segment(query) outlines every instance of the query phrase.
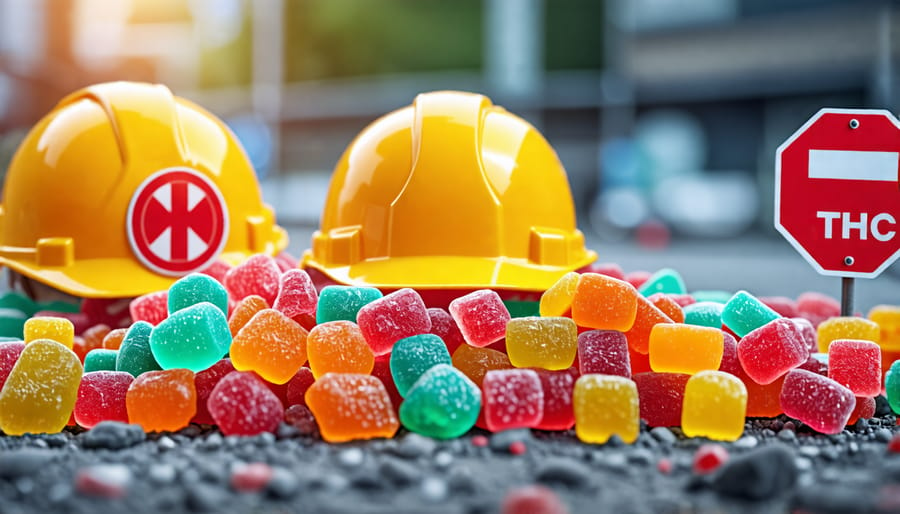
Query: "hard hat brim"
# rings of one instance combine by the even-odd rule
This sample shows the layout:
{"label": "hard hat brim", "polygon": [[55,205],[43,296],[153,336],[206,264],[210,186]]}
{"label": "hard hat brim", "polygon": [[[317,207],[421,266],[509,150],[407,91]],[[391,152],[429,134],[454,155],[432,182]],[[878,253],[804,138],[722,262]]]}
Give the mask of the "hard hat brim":
{"label": "hard hat brim", "polygon": [[554,284],[565,273],[587,266],[596,260],[597,254],[590,250],[585,250],[583,258],[569,266],[538,266],[524,259],[452,256],[394,257],[387,259],[372,259],[347,266],[329,267],[322,266],[316,262],[311,251],[304,251],[301,267],[316,269],[337,282],[345,285],[366,286],[390,289],[406,287],[417,289],[478,289],[485,288],[501,290],[534,291],[544,291]]}

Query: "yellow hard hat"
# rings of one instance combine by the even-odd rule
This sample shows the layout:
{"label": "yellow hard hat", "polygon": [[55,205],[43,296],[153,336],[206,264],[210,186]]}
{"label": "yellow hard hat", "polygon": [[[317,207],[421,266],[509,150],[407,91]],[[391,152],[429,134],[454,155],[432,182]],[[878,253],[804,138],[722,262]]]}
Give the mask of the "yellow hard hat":
{"label": "yellow hard hat", "polygon": [[197,105],[175,96],[164,86],[138,83],[120,82],[90,86],[66,97],[32,129],[15,154],[6,175],[0,214],[0,264],[74,296],[99,298],[130,297],[165,289],[179,276],[203,269],[219,258],[234,263],[254,253],[275,254],[287,246],[287,233],[275,223],[273,210],[262,202],[260,190],[251,164],[232,132],[217,118]]}
{"label": "yellow hard hat", "polygon": [[339,283],[389,288],[412,287],[423,289],[486,288],[533,291],[546,289],[567,272],[590,264],[597,254],[584,248],[584,236],[576,227],[574,207],[566,173],[551,146],[534,127],[480,95],[449,91],[420,94],[411,105],[382,117],[363,130],[343,154],[333,174],[319,229],[312,238],[312,248],[304,253],[302,266],[318,270]]}

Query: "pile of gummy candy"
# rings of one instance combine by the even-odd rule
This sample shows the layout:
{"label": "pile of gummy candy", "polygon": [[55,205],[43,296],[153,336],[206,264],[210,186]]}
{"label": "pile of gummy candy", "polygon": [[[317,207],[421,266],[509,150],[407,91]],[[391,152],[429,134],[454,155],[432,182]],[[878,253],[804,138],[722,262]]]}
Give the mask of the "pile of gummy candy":
{"label": "pile of gummy candy", "polygon": [[0,430],[9,435],[58,432],[73,424],[89,429],[106,419],[137,424],[147,431],[176,431],[192,423],[216,425],[226,435],[249,435],[276,431],[283,422],[332,442],[393,436],[400,428],[441,439],[459,437],[476,426],[492,431],[524,427],[545,430],[571,430],[584,442],[603,443],[615,434],[627,443],[637,439],[641,418],[650,426],[680,426],[686,436],[736,441],[744,430],[746,417],[771,417],[783,413],[822,433],[838,433],[848,424],[874,415],[875,397],[885,393],[893,409],[900,412],[900,363],[888,370],[900,354],[900,306],[876,306],[864,317],[840,317],[836,300],[810,292],[795,300],[781,297],[757,298],[746,292],[687,294],[682,278],[673,270],[625,275],[617,265],[598,265],[587,273],[568,273],[540,297],[539,314],[514,318],[496,291],[479,290],[452,300],[448,310],[427,307],[416,290],[405,288],[386,295],[370,287],[326,286],[319,293],[305,270],[283,267],[273,258],[257,254],[234,268],[219,262],[206,271],[179,278],[169,289],[135,298],[128,306],[133,322],[126,330],[97,325],[75,337],[73,323],[65,317],[35,316],[24,323],[24,340],[0,341]]}

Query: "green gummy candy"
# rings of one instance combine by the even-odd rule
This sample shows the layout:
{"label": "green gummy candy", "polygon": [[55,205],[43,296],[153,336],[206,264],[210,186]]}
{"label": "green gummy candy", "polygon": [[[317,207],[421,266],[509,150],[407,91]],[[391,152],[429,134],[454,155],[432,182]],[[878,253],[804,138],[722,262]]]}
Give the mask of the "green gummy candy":
{"label": "green gummy candy", "polygon": [[540,316],[539,307],[541,303],[533,301],[509,300],[504,300],[503,302],[510,314],[511,318],[532,317]]}
{"label": "green gummy candy", "polygon": [[343,286],[333,286],[325,286],[319,294],[319,298],[316,313],[316,320],[317,324],[341,320],[356,322],[358,311],[364,306],[373,301],[383,297],[383,295],[378,289],[369,287]]}
{"label": "green gummy candy", "polygon": [[41,309],[33,300],[21,293],[16,291],[11,291],[0,295],[0,309],[12,309],[20,311],[27,317],[31,317]]}
{"label": "green gummy candy", "polygon": [[207,302],[202,302],[175,312],[153,329],[150,335],[150,346],[153,356],[162,369],[184,368],[196,372],[207,369],[218,361],[228,352],[232,338],[225,315],[217,306]]}
{"label": "green gummy candy", "polygon": [[194,273],[181,278],[168,289],[167,304],[169,314],[202,302],[208,302],[214,305],[227,315],[228,309],[228,293],[224,286],[215,279],[202,273]]}
{"label": "green gummy candy", "polygon": [[733,297],[733,293],[727,291],[717,290],[700,290],[690,293],[696,302],[716,302],[724,305]]}
{"label": "green gummy candy", "polygon": [[84,362],[84,372],[103,371],[116,371],[116,367],[118,351],[110,349],[93,349],[86,354]]}
{"label": "green gummy candy", "polygon": [[76,302],[71,302],[59,300],[53,300],[55,301],[42,302],[38,303],[37,306],[39,311],[45,311],[63,313],[76,313],[80,312],[81,308],[80,304]]}
{"label": "green gummy candy", "polygon": [[685,284],[682,278],[678,272],[669,268],[663,268],[651,275],[648,279],[638,290],[642,295],[646,297],[656,293],[675,294],[686,294],[686,289]]}
{"label": "green gummy candy", "polygon": [[128,330],[120,346],[114,370],[127,372],[136,377],[147,371],[153,371],[162,369],[153,356],[150,345],[150,338],[153,328],[151,324],[145,321],[136,321]]}
{"label": "green gummy candy", "polygon": [[722,311],[722,321],[726,326],[741,338],[750,332],[782,316],[764,304],[754,296],[745,291],[738,291],[725,305]]}
{"label": "green gummy candy", "polygon": [[409,430],[427,436],[440,439],[449,439],[461,436],[473,427],[478,417],[481,407],[481,393],[477,385],[457,369],[447,364],[437,364],[424,373],[409,391],[399,410],[400,421]]}
{"label": "green gummy candy", "polygon": [[18,339],[23,339],[24,333],[24,324],[29,318],[27,314],[21,310],[10,308],[0,308],[0,336],[11,337]]}
{"label": "green gummy candy", "polygon": [[885,377],[885,390],[888,402],[892,410],[896,414],[900,414],[900,360],[893,362]]}
{"label": "green gummy candy", "polygon": [[430,368],[439,364],[451,364],[452,360],[445,343],[439,336],[432,334],[421,334],[399,340],[393,347],[390,356],[390,370],[399,394],[403,397],[418,379]]}
{"label": "green gummy candy", "polygon": [[683,323],[687,324],[716,328],[721,328],[722,324],[722,313],[724,306],[716,302],[698,302],[690,305],[683,308],[685,318]]}

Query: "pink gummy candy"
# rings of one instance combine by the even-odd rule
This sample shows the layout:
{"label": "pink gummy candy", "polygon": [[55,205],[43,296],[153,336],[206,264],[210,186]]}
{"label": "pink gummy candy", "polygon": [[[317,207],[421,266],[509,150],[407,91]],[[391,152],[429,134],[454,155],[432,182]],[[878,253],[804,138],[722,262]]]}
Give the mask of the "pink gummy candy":
{"label": "pink gummy candy", "polygon": [[465,342],[461,332],[455,321],[449,313],[449,312],[441,308],[428,308],[427,310],[432,324],[431,333],[441,337],[447,347],[448,351],[451,355],[459,346]]}
{"label": "pink gummy candy", "polygon": [[78,389],[74,413],[75,422],[80,426],[89,429],[103,421],[116,421],[128,423],[128,416],[126,402],[126,394],[134,378],[130,373],[113,371],[95,371],[84,374]]}
{"label": "pink gummy candy", "polygon": [[130,301],[129,308],[130,314],[133,321],[145,321],[155,326],[167,318],[168,315],[167,304],[168,291],[159,291],[140,296]]}
{"label": "pink gummy candy", "polygon": [[283,419],[284,407],[276,395],[258,378],[252,373],[234,371],[222,378],[211,392],[207,404],[209,411],[222,433],[226,435],[255,435],[265,432],[274,432]]}
{"label": "pink gummy candy", "polygon": [[631,379],[631,369],[627,339],[624,333],[613,330],[589,330],[578,335],[578,359],[580,374],[600,374],[615,375]]}
{"label": "pink gummy candy", "polygon": [[459,328],[466,342],[472,346],[485,347],[504,338],[507,324],[511,318],[507,308],[503,303],[499,295],[495,291],[485,289],[476,291],[455,299],[449,305],[449,311]]}
{"label": "pink gummy candy", "polygon": [[194,376],[194,381],[197,399],[197,408],[196,413],[191,421],[200,424],[214,424],[215,422],[208,410],[207,403],[209,396],[214,388],[222,378],[235,370],[230,359],[226,358],[220,360],[207,369],[196,373]]}
{"label": "pink gummy candy", "polygon": [[306,271],[298,269],[291,269],[281,274],[279,290],[273,308],[281,312],[286,316],[291,318],[303,314],[315,314],[318,298],[318,294],[315,287]]}
{"label": "pink gummy candy", "polygon": [[376,356],[384,355],[390,352],[394,344],[398,340],[415,335],[428,333],[431,329],[431,321],[424,303],[421,297],[414,289],[404,288],[373,301],[362,307],[357,314],[357,323],[364,337]]}
{"label": "pink gummy candy", "polygon": [[567,430],[573,427],[575,422],[572,400],[575,381],[579,376],[578,370],[573,367],[565,370],[554,371],[543,369],[534,369],[540,380],[543,393],[543,415],[540,421],[534,428],[542,430]]}
{"label": "pink gummy candy", "polygon": [[799,316],[799,313],[796,302],[791,298],[780,296],[762,296],[757,298],[765,305],[783,317],[793,318]]}
{"label": "pink gummy candy", "polygon": [[231,270],[232,266],[221,260],[216,260],[206,268],[200,271],[200,272],[209,276],[217,280],[218,282],[223,283],[226,275]]}
{"label": "pink gummy candy", "polygon": [[262,254],[258,254],[250,257],[244,262],[228,271],[223,283],[232,298],[239,301],[247,296],[255,294],[265,299],[268,305],[273,305],[277,296],[280,282],[281,272],[273,258]]}
{"label": "pink gummy candy", "polygon": [[817,337],[817,333],[816,329],[808,319],[801,317],[794,317],[789,318],[797,327],[810,352],[814,353],[818,351]]}
{"label": "pink gummy candy", "polygon": [[[124,328],[130,326],[132,321],[129,310],[131,299],[127,298],[84,298],[81,303],[81,313],[87,317],[87,321],[82,321],[83,325],[76,325],[76,334],[96,324],[105,324],[112,328]],[[73,323],[79,318],[73,317]]]}
{"label": "pink gummy candy", "polygon": [[543,416],[544,396],[540,378],[535,371],[527,369],[488,370],[482,385],[484,420],[487,428],[492,431],[498,431],[515,428],[527,428],[536,427],[540,422]]}
{"label": "pink gummy candy", "polygon": [[0,342],[0,388],[1,390],[14,366],[25,347],[25,343],[20,341],[11,341],[7,342]]}
{"label": "pink gummy candy", "polygon": [[831,379],[802,369],[794,369],[787,373],[782,388],[780,399],[782,409],[786,415],[801,421],[820,433],[829,434],[839,434],[846,425],[855,407],[856,401],[852,391]]}
{"label": "pink gummy candy", "polygon": [[665,427],[681,425],[682,410],[685,388],[690,376],[689,374],[646,372],[636,374],[632,377],[638,389],[640,417],[645,420],[650,427]]}
{"label": "pink gummy candy", "polygon": [[828,372],[829,377],[852,391],[855,396],[873,397],[881,394],[881,374],[882,368],[881,349],[875,342],[863,340],[840,339],[832,342],[829,347],[828,355],[829,359]]}
{"label": "pink gummy candy", "polygon": [[738,357],[744,370],[749,377],[757,383],[763,385],[770,384],[789,371],[805,362],[809,355],[809,350],[796,325],[787,318],[778,318],[752,331],[744,336],[738,344]]}
{"label": "pink gummy candy", "polygon": [[283,251],[275,256],[275,261],[282,273],[292,269],[298,268],[299,262],[297,258],[287,252]]}
{"label": "pink gummy candy", "polygon": [[816,328],[823,321],[827,320],[828,318],[840,316],[841,311],[839,302],[833,298],[824,294],[815,292],[807,292],[800,295],[797,300],[797,308],[799,316],[808,319]]}

